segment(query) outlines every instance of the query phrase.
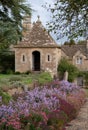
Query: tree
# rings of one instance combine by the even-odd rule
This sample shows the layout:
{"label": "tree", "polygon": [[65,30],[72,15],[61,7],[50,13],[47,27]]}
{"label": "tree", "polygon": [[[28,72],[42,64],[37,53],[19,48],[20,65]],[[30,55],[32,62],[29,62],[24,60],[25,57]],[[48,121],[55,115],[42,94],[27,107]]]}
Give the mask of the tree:
{"label": "tree", "polygon": [[62,78],[64,74],[67,70],[68,74],[68,81],[73,82],[71,81],[75,81],[73,80],[78,76],[78,72],[79,72],[78,68],[73,65],[67,61],[68,60],[64,58],[62,59],[61,60],[58,66],[58,71]]}
{"label": "tree", "polygon": [[9,47],[7,46],[12,43],[16,43],[21,36],[21,31],[22,27],[21,20],[23,19],[24,15],[31,15],[31,10],[30,5],[26,5],[26,0],[7,0],[9,1],[4,0],[0,0],[0,44],[1,48],[5,47]]}
{"label": "tree", "polygon": [[15,56],[14,52],[11,52],[7,50],[6,52],[6,48],[2,53],[0,50],[0,72],[2,73],[6,73],[8,70],[8,72],[12,72],[13,71],[14,73],[15,67]]}
{"label": "tree", "polygon": [[66,45],[75,45],[76,44],[74,40],[72,39],[69,40],[71,41],[67,41],[63,44]]}
{"label": "tree", "polygon": [[50,22],[48,24],[49,30],[52,31],[57,34],[57,38],[59,39],[65,36],[68,36],[68,38],[78,38],[76,37],[81,36],[86,37],[88,34],[88,0],[55,0],[54,5],[49,5],[48,9],[52,14],[52,18]]}
{"label": "tree", "polygon": [[12,44],[16,44],[19,39],[21,36],[21,31],[18,35],[17,30],[18,29],[17,25],[13,24],[15,23],[8,22],[4,23],[3,21],[0,21],[0,51],[7,48]]}

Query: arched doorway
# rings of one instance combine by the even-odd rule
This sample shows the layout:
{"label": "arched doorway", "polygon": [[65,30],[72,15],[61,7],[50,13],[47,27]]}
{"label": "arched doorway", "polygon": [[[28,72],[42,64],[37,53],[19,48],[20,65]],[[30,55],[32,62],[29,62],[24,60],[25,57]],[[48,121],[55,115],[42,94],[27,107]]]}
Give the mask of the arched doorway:
{"label": "arched doorway", "polygon": [[32,54],[32,59],[33,71],[40,71],[40,52],[36,51],[35,50]]}

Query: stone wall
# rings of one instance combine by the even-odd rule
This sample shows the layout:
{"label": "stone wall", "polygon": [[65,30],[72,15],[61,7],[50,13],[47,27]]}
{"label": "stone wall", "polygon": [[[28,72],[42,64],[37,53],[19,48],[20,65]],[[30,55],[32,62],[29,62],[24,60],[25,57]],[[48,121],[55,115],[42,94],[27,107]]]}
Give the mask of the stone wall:
{"label": "stone wall", "polygon": [[[80,51],[76,53],[73,57],[73,61],[72,62],[79,70],[84,71],[88,71],[88,60],[86,56],[85,56],[81,53],[80,52]],[[77,61],[77,56],[82,58],[82,64],[77,64],[76,59]]]}
{"label": "stone wall", "polygon": [[[40,52],[40,67],[41,71],[44,71],[52,73],[50,74],[52,75],[56,75],[57,73],[57,69],[58,63],[61,57],[61,50],[57,48],[15,48],[15,71],[24,72],[28,71],[32,71],[33,65],[33,59],[32,54],[35,50],[36,51]],[[25,57],[25,62],[22,61],[22,56],[24,55]],[[48,55],[50,56],[50,60],[48,62]]]}

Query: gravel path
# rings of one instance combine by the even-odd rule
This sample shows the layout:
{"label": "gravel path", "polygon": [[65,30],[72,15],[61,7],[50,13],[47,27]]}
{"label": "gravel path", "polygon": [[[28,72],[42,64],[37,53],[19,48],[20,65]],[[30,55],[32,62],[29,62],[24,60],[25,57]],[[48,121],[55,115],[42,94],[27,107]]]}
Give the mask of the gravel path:
{"label": "gravel path", "polygon": [[72,122],[70,122],[68,127],[66,127],[66,130],[88,130],[88,97],[86,101],[86,102],[80,110],[80,111],[76,119],[71,121]]}

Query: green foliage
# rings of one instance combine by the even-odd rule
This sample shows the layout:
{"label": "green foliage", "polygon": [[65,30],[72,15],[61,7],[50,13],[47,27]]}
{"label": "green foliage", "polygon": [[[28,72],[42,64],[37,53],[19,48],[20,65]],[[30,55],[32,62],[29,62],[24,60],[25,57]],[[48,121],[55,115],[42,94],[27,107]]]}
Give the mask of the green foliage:
{"label": "green foliage", "polygon": [[7,69],[6,73],[9,74],[13,74],[14,73],[13,70],[9,69]]}
{"label": "green foliage", "polygon": [[74,37],[75,38],[81,36],[85,36],[83,37],[87,36],[88,32],[88,0],[82,0],[84,1],[80,0],[55,0],[53,4],[54,5],[49,5],[49,7],[45,6],[48,10],[49,11],[51,12],[52,16],[52,18],[48,25],[50,31],[52,31],[57,34],[57,37],[58,39],[63,37],[66,36],[70,37],[70,38]]}
{"label": "green foliage", "polygon": [[14,68],[15,62],[15,57],[14,53],[10,52],[11,51],[3,50],[5,51],[0,51],[0,65],[2,68],[1,72],[4,73],[13,73],[10,71],[14,71],[15,66]]}
{"label": "green foliage", "polygon": [[67,41],[63,44],[66,45],[75,45],[76,44],[74,40],[72,39],[69,41]]}
{"label": "green foliage", "polygon": [[42,115],[36,112],[33,112],[28,116],[27,117],[21,116],[21,121],[24,125],[25,129],[27,130],[31,129],[29,130],[41,130],[41,127],[40,129],[39,125],[43,120],[43,119]]}
{"label": "green foliage", "polygon": [[39,74],[39,78],[38,79],[40,85],[41,83],[41,85],[45,83],[47,83],[51,81],[52,81],[52,77],[51,77],[50,73],[46,72],[41,73]]}
{"label": "green foliage", "polygon": [[32,77],[28,77],[24,79],[26,80],[22,82],[25,84],[31,84],[33,81]]}
{"label": "green foliage", "polygon": [[17,70],[14,74],[18,75],[22,74],[18,71]]}
{"label": "green foliage", "polygon": [[63,59],[65,58],[61,59],[61,60],[58,66],[58,72],[63,76],[66,70],[68,73],[68,81],[73,82],[71,81],[75,81],[74,80],[77,76],[79,71],[78,70],[75,66],[68,62],[67,59]]}
{"label": "green foliage", "polygon": [[36,83],[38,82],[38,84],[42,85],[47,83],[51,81],[52,79],[51,75],[49,73],[43,72],[44,73],[36,74],[28,74],[30,75],[26,74],[0,74],[0,86],[1,88],[4,87],[2,88],[6,87],[4,88],[8,87],[6,88],[10,87],[14,87],[14,86],[18,87],[23,85],[27,85],[32,84],[32,86],[33,86],[32,82],[33,83],[37,82]]}
{"label": "green foliage", "polygon": [[11,99],[11,97],[8,93],[4,92],[1,90],[0,91],[0,96],[2,97],[2,101],[4,104],[8,104]]}
{"label": "green foliage", "polygon": [[22,24],[21,22],[24,16],[25,14],[26,16],[26,14],[30,16],[31,14],[31,10],[32,12],[30,5],[26,4],[26,0],[10,0],[6,1],[4,0],[0,0],[0,8],[1,6],[0,11],[0,46],[1,50],[3,48],[7,48],[10,44],[14,44],[17,43],[18,39],[19,41],[22,36],[21,32],[22,28]]}
{"label": "green foliage", "polygon": [[47,116],[49,117],[47,123],[48,126],[54,126],[55,129],[58,130],[60,129],[61,130],[63,129],[63,127],[67,122],[68,118],[66,114],[62,111],[59,112],[57,111],[53,112],[52,112]]}
{"label": "green foliage", "polygon": [[16,44],[19,39],[21,37],[21,33],[20,31],[18,35],[17,31],[19,29],[16,27],[18,26],[14,24],[14,23],[6,21],[7,22],[1,21],[0,22],[0,50],[6,49],[7,48],[12,44]]}
{"label": "green foliage", "polygon": [[28,71],[25,72],[25,74],[30,74],[32,72],[28,70]]}

